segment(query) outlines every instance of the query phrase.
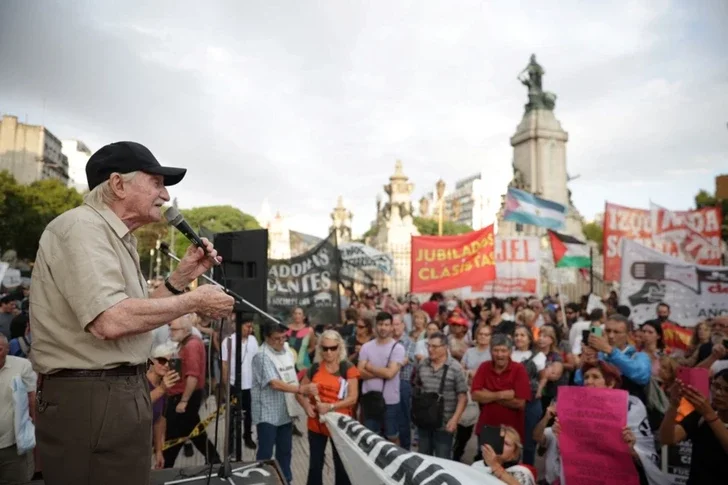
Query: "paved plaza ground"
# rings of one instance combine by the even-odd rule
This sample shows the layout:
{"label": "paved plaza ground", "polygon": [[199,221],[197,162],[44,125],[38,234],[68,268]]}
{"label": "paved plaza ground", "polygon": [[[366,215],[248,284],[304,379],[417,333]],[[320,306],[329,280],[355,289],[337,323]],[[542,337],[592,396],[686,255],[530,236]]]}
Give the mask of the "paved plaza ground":
{"label": "paved plaza ground", "polygon": [[[303,437],[293,437],[293,485],[305,485],[308,471],[309,449],[305,423],[298,422],[297,427],[304,433]],[[195,455],[188,457],[181,452],[175,465],[176,468],[181,467],[204,465],[204,457],[193,447]],[[327,448],[326,460],[324,470],[324,485],[334,485],[333,465],[330,444]],[[202,419],[215,410],[215,402],[213,398],[208,398],[199,412]],[[472,437],[465,452],[464,461],[469,464],[474,456],[476,441]],[[221,417],[217,447],[221,456],[223,452],[224,425]],[[255,461],[255,450],[243,449],[243,461]],[[215,424],[213,420],[207,429],[210,440],[214,441]]]}

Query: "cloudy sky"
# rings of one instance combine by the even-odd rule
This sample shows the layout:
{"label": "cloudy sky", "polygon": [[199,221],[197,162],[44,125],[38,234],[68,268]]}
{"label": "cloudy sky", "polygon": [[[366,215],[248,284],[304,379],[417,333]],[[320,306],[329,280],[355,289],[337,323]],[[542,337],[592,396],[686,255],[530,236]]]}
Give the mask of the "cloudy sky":
{"label": "cloudy sky", "polygon": [[546,71],[544,87],[558,95],[556,114],[569,134],[568,172],[581,177],[570,183],[577,208],[589,219],[602,210],[605,201],[646,208],[650,199],[672,209],[689,208],[698,189],[713,189],[715,174],[728,172],[728,3],[720,0],[619,2],[319,1],[268,0],[239,2],[129,1],[120,2],[9,0],[0,2],[0,112],[47,127],[60,138],[81,138],[93,151],[112,140],[129,139],[147,144],[163,163],[190,168],[185,181],[171,190],[183,207],[229,203],[257,216],[264,199],[291,220],[293,229],[323,236],[330,222],[329,215],[340,193],[354,214],[354,232],[364,232],[374,216],[375,198],[400,158],[415,187],[415,201],[442,176],[448,183],[482,171],[492,186],[505,188],[511,173],[512,149],[508,142],[522,116],[527,90],[515,79],[534,51]]}

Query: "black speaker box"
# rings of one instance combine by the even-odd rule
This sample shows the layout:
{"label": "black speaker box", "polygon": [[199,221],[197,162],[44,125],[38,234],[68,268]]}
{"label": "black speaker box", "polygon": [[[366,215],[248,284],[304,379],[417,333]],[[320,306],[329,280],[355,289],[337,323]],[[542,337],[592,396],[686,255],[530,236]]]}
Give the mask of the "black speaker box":
{"label": "black speaker box", "polygon": [[[214,241],[215,248],[223,259],[222,264],[214,269],[213,275],[214,279],[262,310],[267,311],[267,290],[268,268],[267,264],[268,242],[268,230],[255,230],[241,231],[215,234]],[[234,311],[245,312],[251,312],[250,306],[237,303]]]}

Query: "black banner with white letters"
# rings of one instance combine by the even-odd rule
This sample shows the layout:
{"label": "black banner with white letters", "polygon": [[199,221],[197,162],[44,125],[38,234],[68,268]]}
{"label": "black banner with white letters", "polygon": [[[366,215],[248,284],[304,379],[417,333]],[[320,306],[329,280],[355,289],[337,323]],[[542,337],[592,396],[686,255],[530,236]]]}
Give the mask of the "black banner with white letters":
{"label": "black banner with white letters", "polygon": [[335,233],[332,233],[309,251],[286,260],[268,260],[268,311],[285,323],[289,322],[292,311],[297,307],[303,308],[311,326],[322,324],[337,324],[340,320],[340,302],[338,286],[341,265],[340,256],[337,250]]}

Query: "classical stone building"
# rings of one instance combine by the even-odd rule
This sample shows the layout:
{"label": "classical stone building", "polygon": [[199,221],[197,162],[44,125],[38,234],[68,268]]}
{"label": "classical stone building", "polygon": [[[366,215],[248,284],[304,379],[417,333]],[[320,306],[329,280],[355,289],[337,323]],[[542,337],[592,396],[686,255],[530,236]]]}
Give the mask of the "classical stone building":
{"label": "classical stone building", "polygon": [[352,219],[353,217],[352,212],[345,208],[343,201],[343,196],[338,196],[337,205],[331,213],[332,224],[329,229],[330,232],[335,231],[338,244],[352,241]]}
{"label": "classical stone building", "polygon": [[[544,71],[533,55],[529,64],[518,78],[528,89],[529,102],[525,106],[525,111],[522,119],[510,141],[513,148],[513,179],[509,185],[559,203],[567,207],[567,216],[566,225],[561,231],[583,240],[582,228],[583,224],[582,218],[573,204],[567,185],[569,180],[566,161],[566,144],[568,140],[568,134],[554,114],[556,95],[543,91],[542,82]],[[498,234],[507,236],[520,235],[545,235],[546,229],[534,226],[517,224],[503,219],[504,208],[502,206],[498,216]]]}
{"label": "classical stone building", "polygon": [[404,173],[401,160],[395,163],[395,172],[389,179],[389,183],[384,186],[384,190],[387,195],[387,200],[383,205],[381,198],[377,197],[377,214],[373,227],[372,235],[366,239],[366,243],[378,250],[392,255],[394,263],[394,276],[385,283],[394,294],[402,294],[409,291],[411,236],[420,234],[413,222],[413,209],[411,199],[414,185]]}
{"label": "classical stone building", "polygon": [[68,184],[68,159],[62,152],[62,146],[61,141],[43,126],[20,123],[15,116],[4,115],[0,121],[0,171],[5,170],[12,174],[20,184],[29,184],[36,181],[53,178],[60,180],[64,184]]}

